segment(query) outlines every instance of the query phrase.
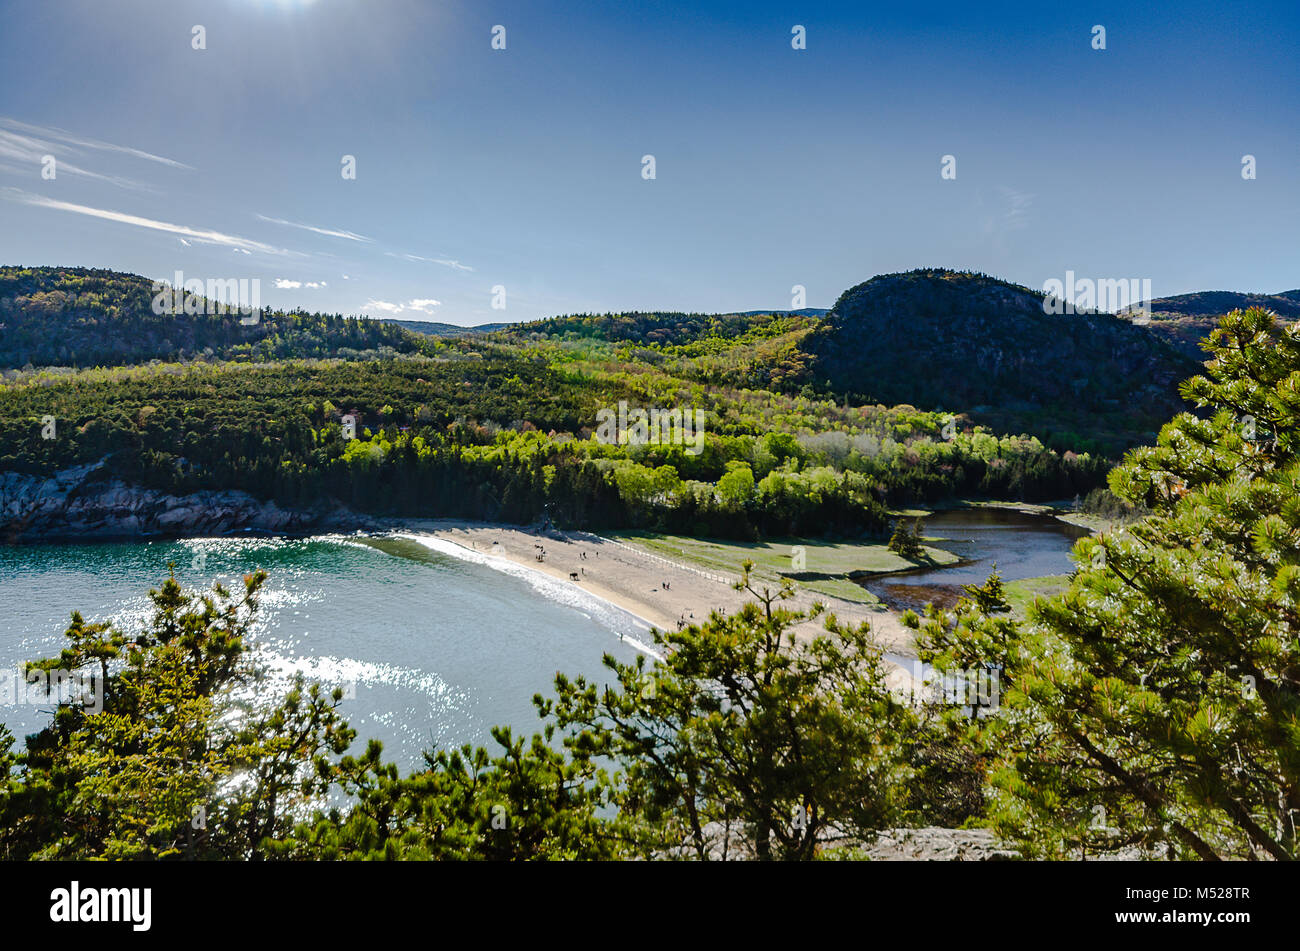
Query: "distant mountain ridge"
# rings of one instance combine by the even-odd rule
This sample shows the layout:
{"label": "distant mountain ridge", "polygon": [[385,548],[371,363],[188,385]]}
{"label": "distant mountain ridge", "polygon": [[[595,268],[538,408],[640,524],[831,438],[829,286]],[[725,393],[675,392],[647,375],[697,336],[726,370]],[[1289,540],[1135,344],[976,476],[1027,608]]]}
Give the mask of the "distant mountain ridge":
{"label": "distant mountain ridge", "polygon": [[1272,311],[1285,321],[1300,320],[1300,288],[1275,294],[1268,294],[1222,291],[1205,291],[1154,299],[1149,304],[1152,320],[1149,326],[1156,333],[1168,340],[1179,352],[1199,362],[1206,358],[1199,343],[1216,327],[1219,317],[1233,310],[1260,307]]}
{"label": "distant mountain ridge", "polygon": [[[320,314],[298,309],[286,312],[265,308],[256,324],[245,324],[229,315],[153,314],[154,280],[140,275],[97,268],[0,266],[0,369],[27,366],[95,366],[193,358],[244,359],[345,356],[362,352],[422,353],[429,338],[457,339],[536,329],[551,322],[570,320],[562,317],[524,323],[495,322],[466,327],[442,322]],[[827,313],[823,308],[805,308],[792,311],[766,310],[724,315],[661,315],[660,326],[672,326],[682,317],[751,319],[763,315],[783,315],[815,319]]]}
{"label": "distant mountain ridge", "polygon": [[678,346],[710,338],[733,339],[771,325],[813,327],[821,318],[814,308],[797,311],[755,311],[744,313],[711,314],[705,313],[626,311],[614,313],[565,315],[511,325],[503,332],[519,339],[572,336],[638,344],[662,346]]}
{"label": "distant mountain ridge", "polygon": [[407,320],[392,318],[377,318],[378,322],[395,325],[416,333],[437,337],[459,338],[474,335],[491,333],[509,328],[511,323],[488,323],[470,326],[464,326],[432,321]]}
{"label": "distant mountain ridge", "polygon": [[[432,321],[406,320],[395,318],[376,318],[382,322],[393,324],[415,332],[430,336],[456,338],[504,331],[508,332],[527,328],[528,332],[549,332],[557,326],[556,321],[568,321],[571,317],[552,317],[533,321],[488,323],[464,326]],[[722,320],[733,317],[786,316],[809,317],[821,317],[828,313],[828,308],[802,308],[793,310],[764,309],[745,311],[730,311],[723,313],[700,315],[677,312],[626,312],[633,315],[659,317],[671,322],[676,318],[708,317]],[[578,319],[597,319],[590,315],[573,315]]]}
{"label": "distant mountain ridge", "polygon": [[1150,438],[1159,424],[1184,407],[1177,395],[1177,383],[1198,371],[1203,354],[1197,344],[1224,311],[1264,305],[1286,319],[1300,319],[1300,289],[1270,295],[1217,291],[1157,299],[1150,323],[1133,322],[1129,315],[1045,313],[1042,292],[982,274],[934,267],[878,276],[844,291],[832,309],[763,310],[721,314],[634,311],[560,316],[522,323],[491,323],[468,327],[435,322],[265,311],[251,326],[231,315],[154,314],[152,280],[104,269],[0,267],[0,367],[125,365],[160,360],[275,360],[316,357],[366,358],[443,353],[449,348],[529,348],[546,341],[606,341],[619,345],[619,359],[668,366],[703,383],[963,413],[996,429],[1050,434],[1101,433],[1107,451]]}

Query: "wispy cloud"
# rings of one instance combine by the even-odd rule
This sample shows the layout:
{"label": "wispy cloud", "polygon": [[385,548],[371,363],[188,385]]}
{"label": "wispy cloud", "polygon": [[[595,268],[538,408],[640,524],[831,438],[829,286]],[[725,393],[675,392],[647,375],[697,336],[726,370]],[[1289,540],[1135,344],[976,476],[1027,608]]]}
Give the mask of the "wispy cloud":
{"label": "wispy cloud", "polygon": [[1030,210],[1036,195],[1031,193],[1021,192],[1011,187],[999,185],[996,189],[999,197],[994,203],[996,207],[994,213],[984,219],[984,231],[991,234],[1024,229],[1031,224]]}
{"label": "wispy cloud", "polygon": [[322,228],[258,214],[257,218],[263,221],[300,229],[326,236],[366,243],[373,243],[373,239],[346,230]]}
{"label": "wispy cloud", "polygon": [[116,211],[103,209],[67,202],[29,193],[17,188],[0,188],[0,198],[33,206],[58,210],[147,229],[170,233],[202,243],[232,247],[234,251],[247,254],[253,251],[276,255],[293,253],[261,242],[212,230],[202,229],[151,219]]}
{"label": "wispy cloud", "polygon": [[[19,161],[23,170],[39,175],[45,166],[46,157],[53,157],[55,161],[53,168],[56,176],[61,173],[75,175],[106,182],[121,187],[140,190],[148,187],[128,178],[103,174],[86,169],[62,157],[68,150],[51,142],[14,133],[0,128],[0,157]],[[5,166],[9,171],[18,172],[18,168]]]}
{"label": "wispy cloud", "polygon": [[53,140],[75,148],[100,150],[123,154],[177,168],[192,170],[192,166],[142,150],[80,136],[56,127],[44,127],[22,122],[8,117],[0,117],[0,126],[37,136],[46,140]]}
{"label": "wispy cloud", "polygon": [[433,258],[404,253],[385,252],[388,256],[416,263],[427,263],[439,265],[462,271],[474,271],[473,267],[463,265],[459,261],[442,258]]}

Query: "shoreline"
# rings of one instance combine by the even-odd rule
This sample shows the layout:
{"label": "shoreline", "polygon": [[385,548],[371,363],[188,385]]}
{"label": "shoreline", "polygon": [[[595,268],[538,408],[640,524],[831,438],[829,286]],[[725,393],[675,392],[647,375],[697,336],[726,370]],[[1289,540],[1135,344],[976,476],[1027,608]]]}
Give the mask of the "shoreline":
{"label": "shoreline", "polygon": [[[747,592],[737,591],[717,576],[604,536],[580,531],[533,531],[526,527],[452,519],[420,519],[391,524],[388,530],[396,534],[425,534],[478,556],[474,561],[489,564],[497,558],[564,584],[574,584],[590,595],[661,631],[674,631],[679,626],[705,622],[714,608],[730,614],[755,598]],[[868,622],[879,645],[893,655],[914,656],[910,629],[904,627],[892,611],[796,588],[796,596],[785,604],[795,610],[807,610],[815,600],[824,603],[826,612],[847,623]],[[792,628],[797,638],[806,641],[824,632],[823,617],[801,622]],[[733,580],[740,577],[738,565]],[[763,581],[754,583],[762,591]]]}
{"label": "shoreline", "polygon": [[[518,553],[508,554],[504,547],[498,544],[487,549],[479,548],[472,539],[455,537],[455,533],[460,526],[432,528],[420,523],[407,530],[396,530],[397,536],[419,540],[429,536],[477,557],[465,560],[491,567],[494,560],[501,559],[515,566],[560,582],[570,583],[569,575],[544,561],[529,563],[525,555]],[[625,597],[599,584],[589,582],[582,585],[581,590],[631,616],[647,628],[658,627],[662,629],[667,620],[665,615],[650,609],[646,605]],[[461,530],[468,537],[477,526],[471,524]],[[494,530],[486,524],[481,528],[488,535]],[[645,616],[647,614],[658,615],[657,619]]]}
{"label": "shoreline", "polygon": [[[301,539],[329,535],[344,537],[426,535],[478,557],[466,559],[491,566],[494,557],[560,584],[576,584],[585,594],[633,618],[646,634],[651,627],[670,632],[681,626],[706,622],[712,609],[730,614],[756,599],[747,592],[737,592],[730,584],[740,578],[740,566],[722,576],[626,542],[583,531],[551,529],[545,533],[527,526],[453,518],[431,519],[361,516],[352,521],[337,513],[319,523],[280,528],[248,526],[208,532],[176,527],[158,532],[95,532],[8,541],[14,547],[77,543],[164,543],[196,538],[254,539],[271,538]],[[900,613],[886,606],[850,601],[800,587],[796,581],[796,596],[784,604],[791,609],[807,611],[818,600],[844,624],[868,623],[878,645],[892,656],[914,661],[913,632],[901,624]],[[795,637],[804,642],[824,633],[824,616],[793,625]],[[775,586],[769,577],[752,579],[757,590]],[[539,562],[535,556],[544,547],[546,556]]]}

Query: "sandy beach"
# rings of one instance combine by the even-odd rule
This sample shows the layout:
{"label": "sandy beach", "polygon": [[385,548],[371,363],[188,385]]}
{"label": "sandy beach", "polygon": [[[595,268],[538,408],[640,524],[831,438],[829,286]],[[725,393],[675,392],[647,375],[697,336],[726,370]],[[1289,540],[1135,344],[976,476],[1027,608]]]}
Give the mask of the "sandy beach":
{"label": "sandy beach", "polygon": [[[739,579],[740,569],[727,579],[684,563],[675,563],[656,554],[587,532],[533,532],[525,528],[454,520],[419,520],[403,523],[404,530],[430,535],[490,557],[498,557],[579,587],[662,630],[674,631],[679,623],[702,623],[714,609],[732,613],[753,597],[731,588],[729,582]],[[868,621],[878,643],[889,652],[914,657],[911,632],[888,610],[796,589],[796,597],[786,606],[804,610],[819,600],[842,621],[854,623]],[[796,636],[804,640],[823,632],[823,618],[803,622],[795,628]]]}

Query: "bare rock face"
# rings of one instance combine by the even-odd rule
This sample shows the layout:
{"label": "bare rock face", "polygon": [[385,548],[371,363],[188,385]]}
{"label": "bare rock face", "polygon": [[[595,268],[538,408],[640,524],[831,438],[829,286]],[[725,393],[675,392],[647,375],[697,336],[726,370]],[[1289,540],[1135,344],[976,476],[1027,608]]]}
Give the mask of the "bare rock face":
{"label": "bare rock face", "polygon": [[[861,857],[876,861],[1011,861],[1024,859],[1022,854],[996,838],[990,829],[954,829],[939,827],[884,829],[861,853]],[[1076,846],[1061,857],[1073,861],[1148,861],[1162,859],[1162,854],[1127,845],[1108,852],[1083,854]]]}
{"label": "bare rock face", "polygon": [[181,497],[133,485],[108,475],[102,462],[63,470],[48,478],[12,472],[0,473],[0,542],[12,543],[54,540],[156,536],[216,535],[241,531],[288,534],[325,530],[349,530],[366,527],[369,520],[339,505],[323,505],[304,510],[284,509],[272,501],[262,501],[242,491],[201,492]]}
{"label": "bare rock face", "polygon": [[[822,858],[848,858],[855,861],[942,861],[946,862],[1015,861],[1024,857],[1000,841],[988,829],[956,829],[941,827],[901,828],[881,830],[867,844],[845,835],[829,826]],[[711,823],[703,827],[710,860],[750,861],[755,859],[751,841],[741,826],[726,828],[719,823]],[[697,857],[688,842],[665,854],[676,859],[689,859]]]}
{"label": "bare rock face", "polygon": [[865,856],[876,861],[906,860],[917,861],[991,861],[1020,859],[1019,854],[1002,846],[990,831],[985,829],[953,829],[934,827],[888,830],[881,833],[865,851]]}

